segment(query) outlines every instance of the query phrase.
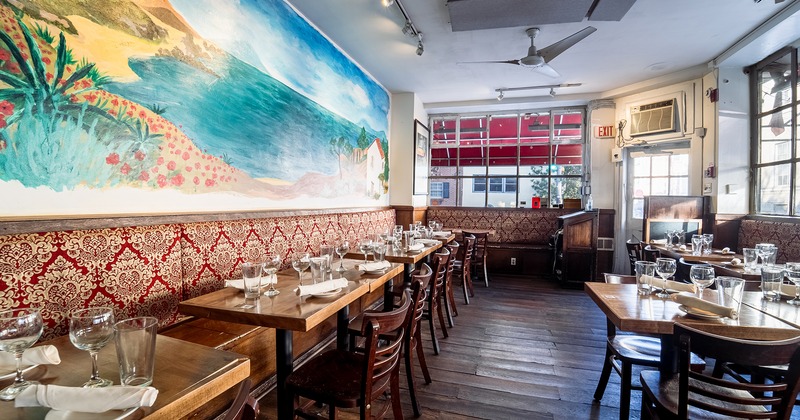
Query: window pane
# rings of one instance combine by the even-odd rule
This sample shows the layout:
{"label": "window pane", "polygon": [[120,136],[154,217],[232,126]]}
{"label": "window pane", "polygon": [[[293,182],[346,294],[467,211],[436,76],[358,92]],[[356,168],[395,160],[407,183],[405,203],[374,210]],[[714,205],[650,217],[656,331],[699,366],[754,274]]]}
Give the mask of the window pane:
{"label": "window pane", "polygon": [[670,176],[689,176],[689,154],[675,154],[670,157]]}
{"label": "window pane", "polygon": [[517,143],[518,131],[518,124],[519,120],[517,114],[511,115],[493,115],[490,117],[489,130],[489,136],[492,144],[510,144],[514,145]]}
{"label": "window pane", "polygon": [[757,213],[783,215],[788,214],[789,208],[789,186],[782,186],[778,185],[778,178],[779,174],[788,172],[788,164],[760,168],[756,173],[756,196]]}
{"label": "window pane", "polygon": [[651,178],[651,195],[668,195],[669,192],[668,187],[668,178],[665,177],[661,178]]}
{"label": "window pane", "polygon": [[503,178],[490,178],[489,181],[489,191],[492,192],[502,192],[503,190]]}
{"label": "window pane", "polygon": [[634,178],[633,198],[642,198],[650,195],[650,178]]}
{"label": "window pane", "polygon": [[759,118],[759,163],[766,163],[789,159],[791,156],[791,130],[792,118],[790,108],[785,110]]}
{"label": "window pane", "polygon": [[633,159],[634,163],[634,176],[639,177],[650,176],[650,157],[637,157]]}
{"label": "window pane", "polygon": [[553,114],[553,143],[582,143],[583,133],[583,112],[566,112],[562,113],[558,112]]}
{"label": "window pane", "polygon": [[549,201],[548,178],[533,178],[527,177],[520,179],[519,188],[519,196],[521,201],[526,201],[529,206],[531,197],[540,197],[542,206],[546,206]]}
{"label": "window pane", "polygon": [[488,139],[486,117],[463,117],[459,120],[460,126],[460,145],[464,146],[477,145],[483,145],[487,143]]}
{"label": "window pane", "polygon": [[550,117],[549,113],[530,113],[523,116],[520,122],[520,143],[526,144],[535,143],[542,143],[547,144],[550,140],[550,134],[549,130],[550,122]]}
{"label": "window pane", "polygon": [[632,207],[632,217],[635,219],[643,219],[643,217],[644,211],[643,213],[644,199],[642,198],[636,198],[633,200]]}
{"label": "window pane", "polygon": [[688,195],[688,177],[674,177],[670,178],[669,195],[677,196],[684,195]]}
{"label": "window pane", "polygon": [[791,54],[786,54],[766,66],[767,71],[762,71],[758,79],[760,96],[759,101],[759,112],[765,112],[776,108],[791,101],[791,85],[790,81],[791,69]]}
{"label": "window pane", "polygon": [[456,117],[450,117],[448,118],[434,118],[431,123],[432,137],[431,148],[451,146],[456,144]]}
{"label": "window pane", "polygon": [[508,192],[516,192],[517,188],[517,182],[516,178],[505,178],[505,191]]}
{"label": "window pane", "polygon": [[651,160],[652,164],[651,172],[651,176],[665,176],[669,175],[669,169],[670,155],[659,155],[657,156],[652,156]]}
{"label": "window pane", "polygon": [[[456,195],[458,187],[458,182],[456,178],[438,178],[440,179],[431,180],[431,189],[430,206],[457,206],[458,204]],[[441,196],[438,197],[434,197],[434,191],[440,188]],[[437,186],[438,183],[441,187]]]}

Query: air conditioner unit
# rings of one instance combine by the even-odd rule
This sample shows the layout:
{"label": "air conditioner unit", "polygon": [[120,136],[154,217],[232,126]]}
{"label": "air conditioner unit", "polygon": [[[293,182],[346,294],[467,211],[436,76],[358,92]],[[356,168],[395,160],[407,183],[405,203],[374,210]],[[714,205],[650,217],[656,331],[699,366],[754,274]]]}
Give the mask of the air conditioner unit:
{"label": "air conditioner unit", "polygon": [[676,112],[677,110],[677,102],[674,98],[653,103],[634,106],[630,108],[631,122],[630,135],[633,137],[661,133],[677,131],[679,124]]}

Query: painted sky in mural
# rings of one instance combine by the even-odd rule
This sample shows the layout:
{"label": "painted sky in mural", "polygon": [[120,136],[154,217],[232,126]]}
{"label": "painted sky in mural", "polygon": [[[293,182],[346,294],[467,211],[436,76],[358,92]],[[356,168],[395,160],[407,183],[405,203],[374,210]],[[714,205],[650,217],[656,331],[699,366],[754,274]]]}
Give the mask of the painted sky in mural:
{"label": "painted sky in mural", "polygon": [[[228,2],[173,0],[125,0],[103,5],[74,1],[16,4],[1,2],[0,69],[3,73],[0,97],[0,191],[22,192],[23,200],[35,207],[60,192],[59,203],[97,203],[85,192],[133,189],[134,194],[161,192],[155,208],[168,211],[178,202],[208,210],[199,196],[222,193],[235,194],[220,208],[218,195],[213,196],[214,209],[237,209],[321,206],[347,199],[347,205],[386,203],[388,187],[387,127],[389,100],[387,92],[281,0]],[[191,199],[163,200],[164,191],[196,195]],[[122,212],[102,200],[105,212]],[[0,217],[14,213],[14,209],[0,207]]]}

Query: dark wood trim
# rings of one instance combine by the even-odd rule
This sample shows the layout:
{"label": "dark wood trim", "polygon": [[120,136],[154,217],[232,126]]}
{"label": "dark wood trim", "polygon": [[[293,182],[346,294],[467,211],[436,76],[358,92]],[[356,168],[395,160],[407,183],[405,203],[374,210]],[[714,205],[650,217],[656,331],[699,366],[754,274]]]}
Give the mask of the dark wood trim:
{"label": "dark wood trim", "polygon": [[172,224],[214,221],[228,221],[232,220],[286,217],[295,216],[305,216],[326,215],[342,213],[352,213],[385,210],[391,207],[335,208],[306,210],[300,209],[269,210],[264,211],[209,213],[159,215],[139,216],[103,216],[79,218],[59,218],[6,221],[0,221],[0,236],[5,235],[72,230],[79,230]]}

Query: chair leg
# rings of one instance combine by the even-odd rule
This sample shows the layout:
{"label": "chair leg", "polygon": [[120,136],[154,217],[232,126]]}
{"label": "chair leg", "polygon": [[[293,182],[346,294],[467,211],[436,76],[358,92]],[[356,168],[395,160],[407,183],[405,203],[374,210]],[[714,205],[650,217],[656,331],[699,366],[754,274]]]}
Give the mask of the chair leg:
{"label": "chair leg", "polygon": [[417,356],[426,384],[430,384],[432,381],[427,365],[424,353],[422,346],[421,335],[420,330],[417,330],[416,346]]}
{"label": "chair leg", "polygon": [[448,288],[448,294],[447,298],[449,302],[449,304],[448,308],[452,310],[452,316],[458,316],[458,313],[455,301],[455,300],[453,288],[452,282]]}
{"label": "chair leg", "polygon": [[[408,386],[410,398],[412,403],[412,407],[415,417],[420,417],[420,410],[418,402],[416,397],[414,376],[413,373],[413,360],[412,352],[415,350],[411,348],[407,348],[405,352],[405,363]],[[413,347],[419,347],[419,343],[418,343]]]}
{"label": "chair leg", "polygon": [[442,301],[442,297],[441,295],[436,298],[440,301],[436,304],[437,308],[437,312],[440,326],[444,338],[448,338],[448,333],[446,325],[445,326],[444,311],[443,306],[446,306],[446,298],[444,303]]}
{"label": "chair leg", "polygon": [[[390,395],[393,412],[394,419],[404,419],[400,397],[399,374],[399,366],[396,366],[391,375],[390,382]],[[419,414],[415,413],[415,416],[419,417]]]}
{"label": "chair leg", "polygon": [[466,277],[465,279],[467,286],[469,290],[469,295],[470,297],[474,297],[474,289],[472,279],[472,273],[470,272]]}
{"label": "chair leg", "polygon": [[431,338],[435,355],[439,355],[439,346],[438,339],[436,334],[435,321],[434,322],[435,314],[435,308],[429,308],[429,312],[428,316]]}
{"label": "chair leg", "polygon": [[462,275],[462,283],[464,296],[465,304],[468,305],[470,304],[469,298],[469,294],[467,282],[468,282],[467,277],[467,275],[463,274]]}
{"label": "chair leg", "polygon": [[631,379],[632,373],[632,365],[629,363],[622,363],[622,369],[620,390],[620,419],[628,420],[630,412]]}
{"label": "chair leg", "polygon": [[485,285],[488,289],[489,286],[488,279],[488,271],[486,263],[486,258],[484,257],[483,265],[484,277]]}
{"label": "chair leg", "polygon": [[594,400],[600,401],[603,396],[609,380],[612,367],[611,360],[612,355],[609,349],[607,347],[606,352],[605,360],[597,386],[594,395]]}

